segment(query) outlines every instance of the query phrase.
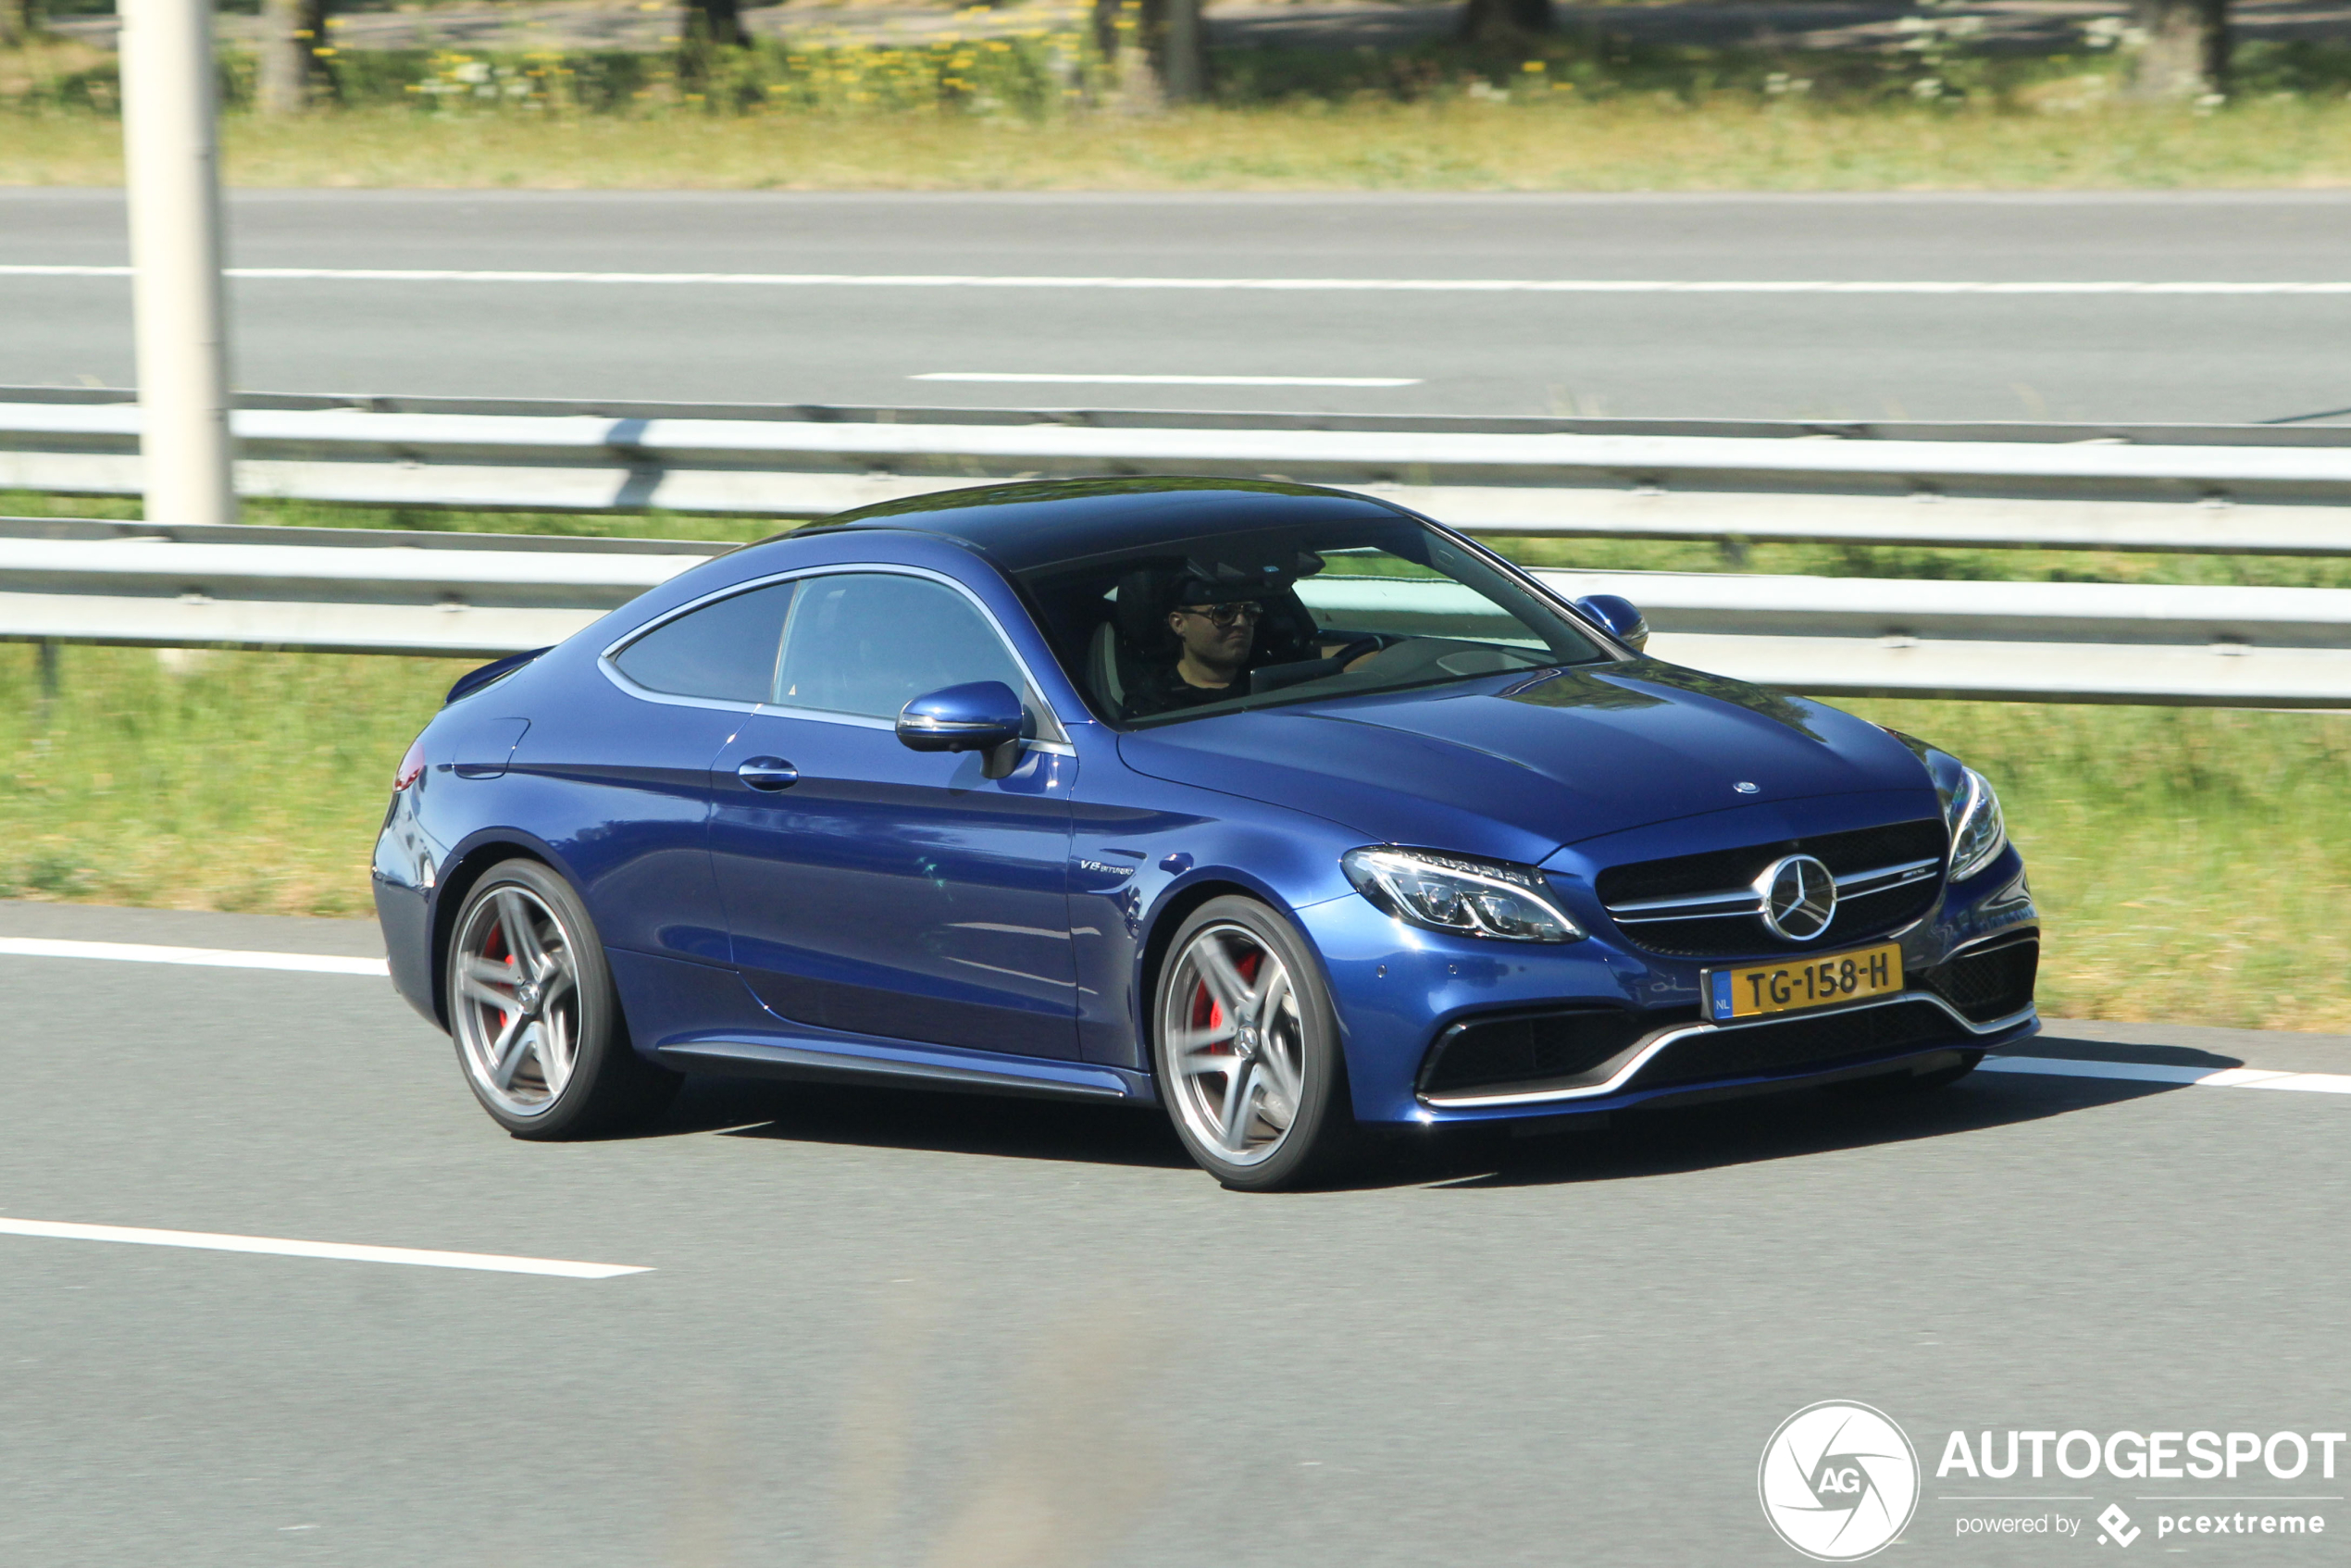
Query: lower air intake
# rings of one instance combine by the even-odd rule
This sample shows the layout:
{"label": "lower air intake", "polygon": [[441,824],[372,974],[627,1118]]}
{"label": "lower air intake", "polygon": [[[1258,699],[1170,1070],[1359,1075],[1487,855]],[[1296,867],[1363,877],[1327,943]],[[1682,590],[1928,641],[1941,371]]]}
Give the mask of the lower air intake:
{"label": "lower air intake", "polygon": [[1919,982],[1938,994],[1968,1018],[1979,1024],[2011,1015],[2033,1004],[2039,947],[2037,935],[2029,934],[1992,946],[1974,950],[1920,974]]}
{"label": "lower air intake", "polygon": [[1444,1031],[1433,1050],[1421,1089],[1425,1095],[1538,1087],[1585,1076],[1652,1030],[1681,1021],[1687,1015],[1639,1013],[1619,1008],[1592,1008],[1498,1015],[1469,1019]]}

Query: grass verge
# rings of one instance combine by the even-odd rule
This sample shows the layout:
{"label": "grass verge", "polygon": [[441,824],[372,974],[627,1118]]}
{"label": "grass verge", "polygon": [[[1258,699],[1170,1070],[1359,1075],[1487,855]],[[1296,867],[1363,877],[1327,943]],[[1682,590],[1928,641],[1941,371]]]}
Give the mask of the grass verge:
{"label": "grass verge", "polygon": [[[233,186],[765,190],[1172,190],[1769,191],[2330,187],[2351,183],[2351,102],[2301,98],[2241,104],[2220,115],[2107,106],[2065,115],[1909,105],[1789,104],[1727,96],[1694,105],[1667,95],[1514,106],[1469,99],[1208,107],[1146,120],[1099,115],[1042,123],[926,111],[862,118],[777,113],[745,117],[429,116],[398,109],[358,109],[288,123],[234,117],[223,125],[224,175]],[[0,184],[106,186],[121,182],[120,127],[109,118],[60,113],[0,115]]]}

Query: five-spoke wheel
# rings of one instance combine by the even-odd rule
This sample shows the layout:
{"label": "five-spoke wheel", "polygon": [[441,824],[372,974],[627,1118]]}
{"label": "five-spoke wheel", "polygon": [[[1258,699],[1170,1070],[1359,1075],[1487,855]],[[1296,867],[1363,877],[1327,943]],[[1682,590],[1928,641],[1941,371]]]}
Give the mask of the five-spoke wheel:
{"label": "five-spoke wheel", "polygon": [[573,1074],[580,1013],[577,961],[561,922],[538,894],[520,885],[504,884],[471,906],[458,934],[454,952],[454,1037],[478,1091],[510,1116],[528,1117],[541,1114],[558,1100]]}
{"label": "five-spoke wheel", "polygon": [[450,1028],[470,1087],[490,1114],[517,1136],[538,1139],[576,1137],[658,1113],[676,1090],[678,1076],[641,1059],[630,1047],[603,951],[583,906],[561,877],[537,862],[512,860],[499,864],[468,892],[453,927],[446,961]]}
{"label": "five-spoke wheel", "polygon": [[1262,1189],[1288,1185],[1329,1165],[1352,1128],[1330,1002],[1300,939],[1276,914],[1252,900],[1226,896],[1203,904],[1179,928],[1161,972],[1154,1037],[1160,1083],[1179,1134],[1198,1162],[1229,1186]]}

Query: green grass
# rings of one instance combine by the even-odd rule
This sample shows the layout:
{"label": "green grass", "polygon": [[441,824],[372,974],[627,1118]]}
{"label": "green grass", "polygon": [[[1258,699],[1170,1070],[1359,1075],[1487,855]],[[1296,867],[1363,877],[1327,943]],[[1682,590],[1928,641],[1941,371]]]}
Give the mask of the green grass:
{"label": "green grass", "polygon": [[[1669,97],[1508,106],[1466,100],[1201,108],[1139,121],[1101,115],[1039,125],[927,111],[861,121],[815,113],[738,117],[429,117],[400,110],[355,110],[292,123],[233,118],[223,129],[224,176],[232,186],[779,190],[1094,190],[1847,191],[2341,186],[2351,182],[2351,104],[2339,99],[2252,102],[2208,118],[2182,109],[2111,106],[2069,115],[1908,105],[1787,105],[1729,97],[1695,106]],[[93,115],[0,115],[0,185],[112,185],[121,181],[119,127]]]}
{"label": "green grass", "polygon": [[[2252,44],[2239,50],[2238,91],[2223,106],[2149,106],[2119,100],[2124,64],[2110,52],[1984,56],[1948,38],[1921,51],[1788,52],[1629,46],[1599,35],[1572,35],[1499,55],[1441,43],[1388,50],[1219,51],[1211,102],[1147,117],[1113,113],[1082,39],[1034,31],[922,45],[765,44],[697,73],[668,55],[351,51],[335,56],[341,106],[292,121],[250,115],[251,60],[224,58],[223,169],[232,185],[735,189],[1756,190],[2053,189],[2341,185],[2351,181],[2351,48]],[[113,61],[78,44],[0,54],[0,184],[113,184],[122,178]]]}
{"label": "green grass", "polygon": [[2343,781],[2351,760],[2351,715],[1853,700],[1839,705],[1944,746],[1979,767],[1997,787],[2046,925],[2042,999],[2051,1015],[2351,1031],[2351,941],[2340,914],[2351,888],[2351,833],[2345,830]]}
{"label": "green grass", "polygon": [[[2336,914],[2351,890],[2351,834],[2344,828],[2343,782],[2351,761],[2351,715],[1854,700],[1845,706],[1952,750],[1999,787],[2048,927],[2043,998],[2054,1015],[2351,1030],[2351,940]],[[366,914],[367,859],[393,765],[466,662],[263,653],[180,654],[76,646],[60,649],[60,693],[44,709],[32,648],[0,645],[0,896],[317,915]],[[2338,564],[2285,559],[1860,550],[1758,546],[1746,569],[1903,576],[2034,577],[2101,573],[2164,580],[2345,583]],[[253,522],[748,539],[776,530],[770,520],[408,512],[267,502],[246,508]],[[1712,545],[1547,540],[1517,542],[1516,554],[1537,563],[1723,570],[1727,565]],[[0,512],[135,516],[133,504],[0,495]]]}
{"label": "green grass", "polygon": [[42,701],[35,649],[19,644],[0,648],[0,897],[345,916],[368,910],[367,861],[393,766],[454,677],[478,661],[255,653],[172,653],[74,645],[58,650],[60,689],[54,702]]}

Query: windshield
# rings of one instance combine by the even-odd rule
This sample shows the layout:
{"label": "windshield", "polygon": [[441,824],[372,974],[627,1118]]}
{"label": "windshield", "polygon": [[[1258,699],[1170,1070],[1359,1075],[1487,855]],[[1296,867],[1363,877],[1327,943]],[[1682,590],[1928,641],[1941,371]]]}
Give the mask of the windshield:
{"label": "windshield", "polygon": [[1120,554],[1043,566],[1021,574],[1064,666],[1101,714],[1125,724],[1151,725],[1248,708],[1389,691],[1603,659],[1610,655],[1567,616],[1473,553],[1425,525],[1403,517],[1264,529],[1164,542]]}

